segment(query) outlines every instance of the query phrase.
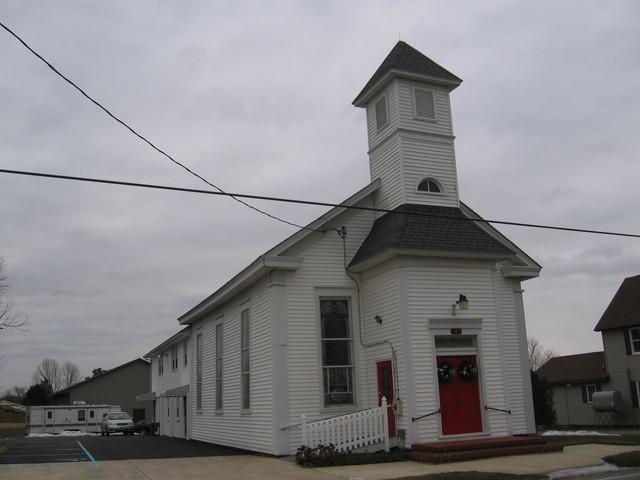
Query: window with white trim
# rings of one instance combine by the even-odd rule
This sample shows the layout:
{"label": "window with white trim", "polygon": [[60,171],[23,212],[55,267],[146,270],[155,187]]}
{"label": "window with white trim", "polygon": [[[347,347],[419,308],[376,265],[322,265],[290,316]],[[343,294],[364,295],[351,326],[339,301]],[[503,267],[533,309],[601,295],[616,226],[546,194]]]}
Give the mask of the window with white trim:
{"label": "window with white trim", "polygon": [[435,113],[434,92],[430,90],[418,88],[414,88],[414,111],[416,118],[422,119],[435,120]]}
{"label": "window with white trim", "polygon": [[216,391],[215,394],[215,407],[217,411],[221,411],[223,407],[223,323],[217,323],[215,330],[215,344],[216,348],[215,353],[215,373],[216,371],[215,384]]}
{"label": "window with white trim", "polygon": [[86,411],[83,409],[79,409],[77,412],[77,421],[80,422],[85,422],[86,418]]}
{"label": "window with white trim", "polygon": [[183,365],[185,368],[188,364],[188,343],[189,342],[185,341],[183,343]]}
{"label": "window with white trim", "polygon": [[251,408],[250,395],[250,326],[249,309],[246,309],[241,312],[241,407],[243,410],[247,410]]}
{"label": "window with white trim", "polygon": [[174,345],[171,349],[171,366],[172,370],[174,370],[178,368],[179,361],[178,358],[178,345]]}
{"label": "window with white trim", "polygon": [[386,95],[384,95],[376,101],[374,105],[376,124],[377,131],[379,131],[388,125],[388,119],[387,100]]}
{"label": "window with white trim", "polygon": [[161,353],[158,357],[158,375],[161,376],[163,375],[164,367],[164,355],[162,354]]}
{"label": "window with white trim", "polygon": [[417,188],[419,192],[436,193],[442,193],[442,188],[439,183],[434,179],[429,177],[422,179]]}
{"label": "window with white trim", "polygon": [[631,350],[632,354],[640,354],[640,327],[629,328],[629,338]]}
{"label": "window with white trim", "polygon": [[354,404],[353,378],[354,374],[352,338],[350,320],[350,300],[346,298],[320,298],[321,344],[322,356],[323,397],[325,406]]}
{"label": "window with white trim", "polygon": [[595,384],[585,384],[587,385],[582,385],[582,389],[583,403],[586,403],[591,404],[592,402],[592,397],[595,392],[599,390],[597,385]]}
{"label": "window with white trim", "polygon": [[202,410],[202,334],[198,334],[196,337],[196,410]]}

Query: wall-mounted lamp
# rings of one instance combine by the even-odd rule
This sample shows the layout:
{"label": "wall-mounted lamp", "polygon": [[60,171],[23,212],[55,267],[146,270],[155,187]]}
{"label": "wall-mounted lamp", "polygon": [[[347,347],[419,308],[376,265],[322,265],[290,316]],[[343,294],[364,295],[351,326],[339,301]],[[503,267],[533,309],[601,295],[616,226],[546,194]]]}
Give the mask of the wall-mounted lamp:
{"label": "wall-mounted lamp", "polygon": [[456,315],[456,307],[460,309],[461,310],[467,310],[469,307],[469,302],[466,296],[462,294],[460,294],[458,300],[453,304],[452,305],[452,315]]}
{"label": "wall-mounted lamp", "polygon": [[383,321],[383,319],[378,315],[377,314],[374,318],[374,319],[378,325],[381,325]]}

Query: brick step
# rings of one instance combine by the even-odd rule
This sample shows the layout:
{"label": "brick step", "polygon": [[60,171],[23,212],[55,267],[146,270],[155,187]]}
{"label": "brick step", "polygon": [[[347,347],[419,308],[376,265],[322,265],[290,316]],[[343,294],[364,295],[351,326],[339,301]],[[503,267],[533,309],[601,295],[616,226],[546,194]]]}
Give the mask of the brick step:
{"label": "brick step", "polygon": [[564,447],[561,445],[537,444],[531,445],[523,445],[495,448],[489,448],[472,450],[438,453],[415,450],[409,452],[408,457],[411,460],[435,464],[450,463],[455,462],[497,457],[501,456],[518,455],[558,452],[562,451]]}
{"label": "brick step", "polygon": [[547,442],[541,437],[532,435],[530,436],[521,436],[499,437],[467,440],[445,441],[413,445],[412,448],[416,450],[435,453],[443,453],[487,449],[505,448],[514,446],[535,445],[543,445]]}

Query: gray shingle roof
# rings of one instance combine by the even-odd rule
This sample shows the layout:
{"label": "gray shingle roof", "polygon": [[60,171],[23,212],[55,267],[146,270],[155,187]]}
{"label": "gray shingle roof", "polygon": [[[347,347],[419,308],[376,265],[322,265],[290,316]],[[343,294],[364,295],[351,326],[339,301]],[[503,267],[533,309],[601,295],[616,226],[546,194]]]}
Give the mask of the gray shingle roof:
{"label": "gray shingle roof", "polygon": [[399,41],[394,47],[353,102],[355,104],[358,98],[373,86],[390,70],[396,70],[426,76],[459,84],[463,81],[458,77],[439,65],[423,54],[403,41]]}
{"label": "gray shingle roof", "polygon": [[508,256],[514,253],[504,245],[487,233],[472,221],[456,220],[456,218],[467,218],[459,208],[411,204],[405,204],[398,207],[393,211],[411,212],[407,214],[387,213],[376,220],[369,234],[351,261],[351,267],[389,249],[431,250],[441,252],[491,254]]}
{"label": "gray shingle roof", "polygon": [[594,330],[597,331],[640,325],[640,275],[627,278],[624,280],[597,324]]}
{"label": "gray shingle roof", "polygon": [[553,357],[537,370],[538,376],[550,384],[576,384],[599,383],[606,382],[608,378],[605,362],[605,356],[603,351],[555,357]]}

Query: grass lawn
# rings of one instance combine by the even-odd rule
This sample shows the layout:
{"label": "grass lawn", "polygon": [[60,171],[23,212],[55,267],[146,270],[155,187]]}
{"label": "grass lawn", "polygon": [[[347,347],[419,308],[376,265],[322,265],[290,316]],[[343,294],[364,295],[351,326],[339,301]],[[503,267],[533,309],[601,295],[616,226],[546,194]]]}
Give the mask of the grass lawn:
{"label": "grass lawn", "polygon": [[621,467],[640,467],[640,451],[633,451],[610,456],[604,457],[603,460],[607,462],[615,465]]}
{"label": "grass lawn", "polygon": [[640,445],[640,436],[636,435],[626,435],[624,434],[619,436],[548,436],[542,437],[550,444],[559,444],[567,446],[575,445],[594,444],[621,445]]}
{"label": "grass lawn", "polygon": [[17,435],[26,433],[26,428],[24,423],[0,423],[0,435]]}
{"label": "grass lawn", "polygon": [[541,480],[549,478],[545,475],[524,475],[484,472],[470,471],[468,472],[452,472],[400,478],[395,480]]}
{"label": "grass lawn", "polygon": [[11,446],[12,442],[1,440],[0,441],[0,454],[1,454]]}

